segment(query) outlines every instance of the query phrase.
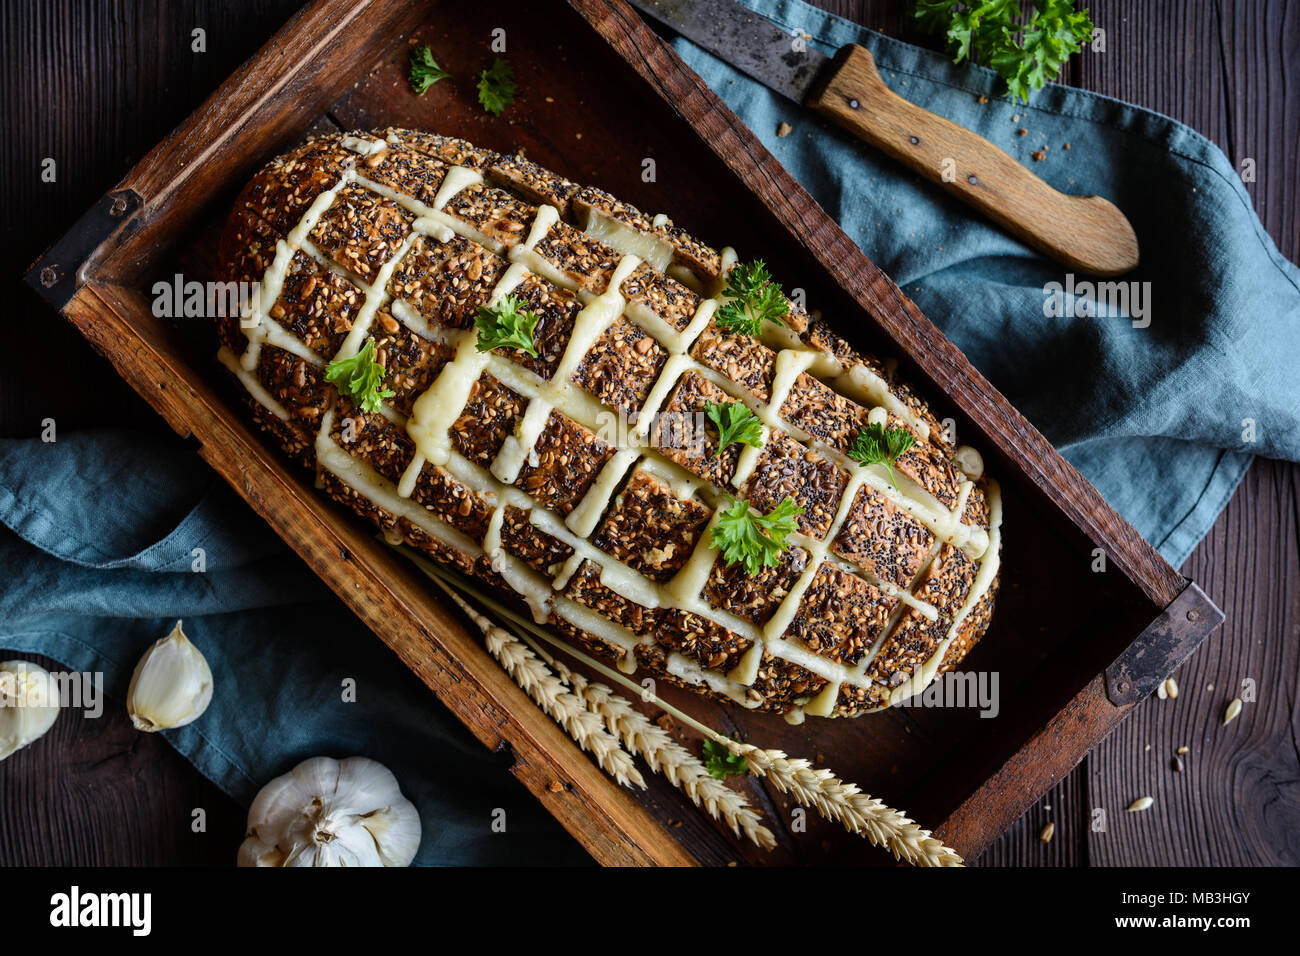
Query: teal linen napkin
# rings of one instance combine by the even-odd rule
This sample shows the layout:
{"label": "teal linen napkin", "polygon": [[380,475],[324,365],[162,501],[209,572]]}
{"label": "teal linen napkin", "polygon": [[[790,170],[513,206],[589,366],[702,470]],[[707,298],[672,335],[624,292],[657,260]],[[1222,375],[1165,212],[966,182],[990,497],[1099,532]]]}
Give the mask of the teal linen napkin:
{"label": "teal linen napkin", "polygon": [[[872,48],[887,82],[905,97],[990,137],[1063,191],[1108,195],[1130,214],[1142,244],[1144,264],[1132,279],[1151,282],[1150,326],[1138,330],[1129,320],[1045,317],[1043,286],[1065,280],[1064,272],[892,163],[679,39],[676,47],[864,249],[1169,560],[1177,566],[1210,526],[1255,454],[1300,459],[1300,403],[1292,361],[1300,353],[1298,276],[1263,232],[1231,165],[1211,143],[1169,118],[1082,91],[1049,86],[1027,108],[1002,101],[988,71],[954,68],[944,57],[874,34],[803,4],[750,1],[750,5],[828,52],[849,41]],[[422,813],[420,864],[574,862],[585,856],[509,775],[506,756],[488,754],[374,636],[370,634],[181,442],[106,430],[45,442],[0,441],[0,633],[0,649],[49,655],[75,671],[101,672],[120,706],[137,656],[179,617],[212,664],[218,692],[203,719],[165,736],[204,774],[245,805],[264,782],[312,754],[366,754],[389,765]],[[494,808],[507,810],[507,833],[494,833],[488,823]],[[357,680],[358,702],[342,703],[341,681]],[[191,571],[195,547],[204,548],[206,571]],[[1041,146],[1052,147],[1040,164],[1026,157]],[[1247,417],[1255,422],[1254,441],[1242,440]],[[775,136],[781,120],[795,127],[790,137]]]}
{"label": "teal linen napkin", "polygon": [[[1107,196],[1130,217],[1140,241],[1142,265],[1122,280],[1145,284],[1140,319],[1130,311],[1105,318],[1044,315],[1048,283],[1067,285],[1067,269],[1044,258],[890,159],[755,82],[681,37],[673,45],[874,262],[886,271],[964,353],[1176,568],[1209,529],[1256,455],[1300,459],[1300,270],[1283,258],[1262,227],[1232,163],[1206,138],[1170,118],[1086,91],[1053,84],[1032,96],[1028,106],[1007,100],[991,70],[954,66],[945,56],[888,38],[796,0],[741,0],[746,5],[828,55],[849,42],[871,49],[885,82],[899,95],[986,137],[1062,192]],[[776,134],[782,121],[794,128],[785,138]]]}
{"label": "teal linen napkin", "polygon": [[[22,653],[47,654],[73,672],[102,675],[109,708],[123,708],[131,673],[146,648],[167,633],[178,618],[213,670],[215,695],[197,722],[162,734],[203,774],[246,807],[264,783],[311,756],[365,755],[388,765],[421,813],[423,836],[416,864],[578,864],[590,859],[509,772],[510,755],[489,753],[398,659],[357,618],[341,609],[336,598],[184,443],[119,429],[62,436],[57,442],[0,440],[0,593],[0,660]],[[0,773],[20,773],[34,765],[21,752],[0,764]],[[355,681],[355,700],[345,701],[343,681]]]}

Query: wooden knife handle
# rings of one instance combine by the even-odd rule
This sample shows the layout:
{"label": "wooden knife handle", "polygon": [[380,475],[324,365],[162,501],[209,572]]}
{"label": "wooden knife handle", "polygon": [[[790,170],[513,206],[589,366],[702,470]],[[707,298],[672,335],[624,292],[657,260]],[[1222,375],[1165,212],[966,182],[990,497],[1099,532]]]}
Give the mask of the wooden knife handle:
{"label": "wooden knife handle", "polygon": [[988,140],[895,94],[885,85],[868,50],[855,44],[839,50],[823,87],[811,97],[809,104],[871,145],[894,157],[990,218],[1014,236],[1070,268],[1104,277],[1122,275],[1136,267],[1139,260],[1138,242],[1130,222],[1114,204],[1098,196],[1072,196],[1057,191]]}

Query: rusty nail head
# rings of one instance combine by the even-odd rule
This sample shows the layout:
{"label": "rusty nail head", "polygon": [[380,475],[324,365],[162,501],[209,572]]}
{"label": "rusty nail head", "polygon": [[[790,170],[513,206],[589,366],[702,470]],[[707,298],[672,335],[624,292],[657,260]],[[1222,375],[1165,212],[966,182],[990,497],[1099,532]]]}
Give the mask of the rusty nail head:
{"label": "rusty nail head", "polygon": [[1196,609],[1192,609],[1186,612],[1186,616],[1187,620],[1193,622],[1197,621],[1199,618],[1199,613]]}
{"label": "rusty nail head", "polygon": [[43,286],[50,289],[62,279],[62,269],[57,264],[43,267],[40,274],[40,280]]}
{"label": "rusty nail head", "polygon": [[125,198],[119,196],[115,198],[110,209],[111,215],[120,217],[124,214],[127,208],[127,203]]}

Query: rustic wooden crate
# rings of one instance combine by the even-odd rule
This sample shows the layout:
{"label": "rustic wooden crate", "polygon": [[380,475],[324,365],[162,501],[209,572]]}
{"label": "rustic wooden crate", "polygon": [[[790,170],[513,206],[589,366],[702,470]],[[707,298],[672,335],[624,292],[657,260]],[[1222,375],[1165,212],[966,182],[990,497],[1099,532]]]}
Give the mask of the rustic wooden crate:
{"label": "rustic wooden crate", "polygon": [[[376,541],[370,528],[314,492],[310,480],[253,428],[219,365],[210,322],[155,318],[149,290],[157,278],[210,278],[216,236],[238,189],[260,164],[312,131],[400,125],[457,135],[498,150],[526,149],[529,157],[578,181],[600,186],[643,208],[667,210],[692,233],[776,264],[778,276],[796,280],[841,332],[870,351],[899,356],[912,380],[983,454],[1003,488],[1006,513],[1003,582],[991,629],[965,666],[1001,674],[1001,714],[992,721],[962,709],[900,709],[851,721],[810,720],[801,726],[671,691],[672,700],[712,726],[757,744],[813,758],[932,827],[964,856],[977,853],[1111,729],[1223,619],[1217,608],[1138,536],[852,243],[724,105],[621,0],[570,0],[570,4],[467,5],[433,0],[320,0],[300,13],[74,227],[31,272],[30,280],[181,434],[194,435],[200,453],[489,747],[511,747],[515,774],[600,862],[616,864],[718,862],[881,863],[889,859],[833,825],[811,818],[806,833],[790,833],[789,800],[752,780],[743,782],[780,841],[770,855],[740,843],[651,773],[649,791],[633,793],[616,786],[509,680],[418,570]],[[487,42],[501,26],[521,88],[520,101],[499,119],[486,116],[476,104],[472,77],[492,59]],[[416,99],[403,80],[410,42],[428,42],[453,76]],[[642,159],[656,159],[656,182],[642,182]],[[1091,572],[1096,547],[1108,554],[1108,572]]]}

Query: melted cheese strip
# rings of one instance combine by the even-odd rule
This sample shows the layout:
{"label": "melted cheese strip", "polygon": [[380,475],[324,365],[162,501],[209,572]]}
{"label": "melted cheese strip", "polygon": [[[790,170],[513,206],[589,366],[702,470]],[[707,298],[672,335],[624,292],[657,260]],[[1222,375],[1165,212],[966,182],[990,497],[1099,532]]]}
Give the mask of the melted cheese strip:
{"label": "melted cheese strip", "polygon": [[673,247],[652,234],[632,228],[590,207],[586,224],[583,229],[584,233],[619,251],[646,261],[659,272],[663,272],[671,262],[674,252]]}
{"label": "melted cheese strip", "polygon": [[526,459],[536,466],[534,444],[546,425],[554,406],[542,399],[538,398],[530,401],[523,416],[518,419],[514,432],[506,437],[490,470],[493,475],[505,484],[512,484],[517,478]]}

